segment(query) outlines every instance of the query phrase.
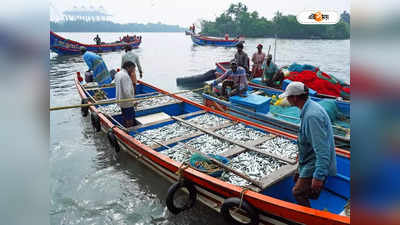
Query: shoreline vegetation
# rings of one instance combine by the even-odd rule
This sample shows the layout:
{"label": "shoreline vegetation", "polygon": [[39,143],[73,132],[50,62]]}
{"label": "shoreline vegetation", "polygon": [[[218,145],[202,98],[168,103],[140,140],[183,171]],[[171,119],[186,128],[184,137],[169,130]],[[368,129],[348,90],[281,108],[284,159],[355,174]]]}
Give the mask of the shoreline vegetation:
{"label": "shoreline vegetation", "polygon": [[213,21],[209,21],[205,20],[201,21],[201,35],[222,37],[227,33],[229,36],[236,37],[240,35],[251,38],[275,38],[273,37],[292,39],[350,39],[350,14],[345,11],[340,15],[341,19],[337,24],[331,25],[305,25],[298,23],[295,15],[284,15],[278,11],[277,11],[271,21],[264,17],[260,17],[257,11],[249,12],[247,6],[241,3],[236,4],[231,4],[230,7]]}
{"label": "shoreline vegetation", "polygon": [[72,21],[64,21],[58,22],[50,21],[50,30],[57,32],[183,32],[187,29],[181,27],[177,25],[169,25],[158,23],[152,23],[142,24],[134,23],[122,24],[116,23],[109,21],[93,21],[76,20]]}

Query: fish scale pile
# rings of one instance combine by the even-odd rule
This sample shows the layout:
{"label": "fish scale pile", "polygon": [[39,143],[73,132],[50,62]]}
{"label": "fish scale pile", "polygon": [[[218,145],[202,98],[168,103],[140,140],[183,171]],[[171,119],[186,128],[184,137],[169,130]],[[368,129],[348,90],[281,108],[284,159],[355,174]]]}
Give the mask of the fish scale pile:
{"label": "fish scale pile", "polygon": [[161,127],[155,129],[147,130],[142,132],[141,135],[136,135],[136,137],[135,138],[144,144],[149,145],[154,144],[156,143],[150,140],[153,140],[157,142],[163,142],[175,138],[183,136],[186,136],[197,131],[198,130],[188,125],[180,123],[172,123],[172,124]]}
{"label": "fish scale pile", "polygon": [[[255,180],[259,180],[275,171],[286,164],[263,154],[255,152],[244,152],[232,158],[230,162],[226,165],[233,169],[246,175]],[[226,171],[222,174],[221,179],[229,183],[243,187],[252,183],[230,172]]]}
{"label": "fish scale pile", "polygon": [[187,121],[198,125],[203,128],[212,128],[223,125],[224,124],[229,122],[229,120],[212,114],[210,113],[206,113],[192,118],[188,120]]}
{"label": "fish scale pile", "polygon": [[237,141],[241,143],[245,143],[246,142],[255,140],[266,135],[266,134],[262,132],[252,128],[244,126],[243,124],[237,124],[235,125],[220,129],[221,130],[216,131],[216,133],[227,138],[231,140]]}
{"label": "fish scale pile", "polygon": [[292,159],[296,159],[298,153],[298,149],[297,145],[290,140],[280,137],[276,137],[274,138],[269,140],[255,147],[262,149],[266,151],[282,157]]}

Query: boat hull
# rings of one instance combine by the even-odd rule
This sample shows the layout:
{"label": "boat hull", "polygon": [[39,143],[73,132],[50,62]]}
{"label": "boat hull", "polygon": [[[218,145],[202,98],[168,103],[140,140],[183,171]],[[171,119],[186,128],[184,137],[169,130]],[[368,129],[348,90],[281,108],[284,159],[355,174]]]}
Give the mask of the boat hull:
{"label": "boat hull", "polygon": [[[251,190],[243,191],[244,189],[235,185],[230,184],[193,169],[189,167],[184,169],[181,173],[182,178],[192,183],[197,191],[199,200],[206,205],[219,212],[222,204],[225,199],[232,197],[240,197],[242,193],[245,200],[259,211],[260,224],[269,224],[278,222],[285,223],[290,223],[287,221],[293,221],[297,223],[310,224],[350,224],[350,218],[324,211],[301,206],[259,193]],[[124,150],[164,178],[173,183],[177,182],[180,177],[177,175],[177,171],[182,168],[182,164],[177,162],[145,145],[114,124],[107,116],[98,111],[95,106],[90,106],[89,111],[98,115],[102,131],[107,132],[111,130],[115,133],[118,144]],[[171,94],[171,97],[188,104],[191,109],[200,109],[208,112],[217,114],[235,121],[244,123],[267,131],[279,135],[283,135],[294,140],[296,136],[274,129],[262,126],[258,124],[242,120],[190,101],[184,98]],[[336,149],[339,165],[340,172],[350,177],[350,153],[340,149]],[[87,93],[77,79],[75,79],[75,84],[82,99],[88,98]],[[169,93],[140,81],[139,84],[144,85],[164,94]]]}
{"label": "boat hull", "polygon": [[228,40],[215,38],[206,37],[206,36],[195,35],[191,35],[192,42],[197,45],[201,45],[204,46],[208,45],[213,46],[232,47],[235,47],[238,43],[243,42],[243,40],[235,39]]}
{"label": "boat hull", "polygon": [[80,47],[85,47],[89,51],[98,53],[107,52],[120,51],[124,46],[129,45],[133,48],[138,48],[141,43],[141,38],[133,42],[125,43],[114,43],[98,45],[83,44],[78,42],[66,39],[51,31],[50,32],[50,50],[60,55],[80,55]]}

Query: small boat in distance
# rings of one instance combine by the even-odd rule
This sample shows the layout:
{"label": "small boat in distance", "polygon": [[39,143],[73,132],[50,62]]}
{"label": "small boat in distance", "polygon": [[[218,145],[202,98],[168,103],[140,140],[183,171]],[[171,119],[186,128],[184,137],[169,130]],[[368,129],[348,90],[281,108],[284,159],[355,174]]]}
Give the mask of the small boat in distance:
{"label": "small boat in distance", "polygon": [[185,35],[193,35],[193,33],[194,32],[190,31],[185,30]]}
{"label": "small boat in distance", "polygon": [[198,34],[191,35],[191,37],[194,44],[199,45],[208,45],[215,46],[230,47],[234,47],[239,43],[243,43],[245,38],[241,37],[233,39],[229,39],[213,37],[206,36]]}
{"label": "small boat in distance", "polygon": [[50,50],[60,55],[76,55],[80,54],[80,47],[86,47],[87,50],[98,53],[107,52],[118,51],[122,49],[125,45],[130,45],[134,48],[138,48],[142,41],[141,37],[132,38],[133,41],[127,42],[122,41],[118,41],[111,43],[103,43],[99,45],[93,44],[85,44],[64,38],[50,30]]}

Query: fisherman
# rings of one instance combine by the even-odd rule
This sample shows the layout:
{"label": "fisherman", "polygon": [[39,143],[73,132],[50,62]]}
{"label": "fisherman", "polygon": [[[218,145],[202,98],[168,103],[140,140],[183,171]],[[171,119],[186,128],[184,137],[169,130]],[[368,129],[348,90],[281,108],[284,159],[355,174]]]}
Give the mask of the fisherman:
{"label": "fisherman", "polygon": [[265,53],[262,52],[263,46],[262,44],[258,44],[257,47],[257,52],[253,54],[252,59],[253,64],[252,69],[252,77],[258,77],[262,76],[263,72],[262,65],[265,59]]}
{"label": "fisherman", "polygon": [[225,40],[229,40],[229,36],[227,32],[224,37],[225,37]]}
{"label": "fisherman", "polygon": [[[126,45],[125,48],[124,47],[126,53],[122,56],[121,64],[121,68],[125,62],[130,61],[136,64],[137,66],[140,74],[140,78],[144,77],[143,76],[143,73],[142,68],[140,63],[139,58],[136,54],[132,52],[132,48],[131,45]],[[134,87],[136,87],[137,80],[136,75],[136,73],[135,72],[133,77],[132,75],[131,77]]]}
{"label": "fisherman", "polygon": [[[135,88],[131,79],[131,77],[135,76],[135,72],[136,66],[132,61],[126,61],[122,66],[122,70],[115,75],[115,80],[116,100],[129,99],[135,97]],[[134,102],[130,101],[126,102],[122,102],[118,103],[121,109],[122,114],[125,127],[130,127],[135,125],[135,110],[134,106],[135,106]]]}
{"label": "fisherman", "polygon": [[96,43],[96,45],[101,45],[101,40],[98,34],[97,34],[95,38],[93,39]]}
{"label": "fisherman", "polygon": [[264,71],[263,73],[262,82],[267,83],[268,86],[272,86],[273,84],[273,78],[278,74],[279,70],[276,64],[272,62],[272,55],[270,54],[268,54],[267,58],[263,63],[262,68]]}
{"label": "fisherman", "polygon": [[195,25],[193,23],[192,28],[193,34],[195,34]]}
{"label": "fisherman", "polygon": [[[231,69],[229,69],[220,77],[213,82],[212,85],[214,87],[219,83],[222,81],[222,85],[221,94],[229,98],[231,96],[238,94],[241,96],[245,96],[243,94],[247,91],[248,87],[248,83],[246,75],[246,72],[244,68],[240,66],[238,66],[238,63],[233,59],[230,63]],[[230,89],[231,91],[228,90]]]}
{"label": "fisherman", "polygon": [[234,58],[238,64],[238,66],[245,68],[246,74],[250,74],[249,71],[249,58],[247,54],[243,50],[243,43],[241,42],[236,45],[237,51],[234,57]]}
{"label": "fisherman", "polygon": [[98,55],[92,52],[87,51],[86,47],[82,46],[81,48],[80,46],[80,51],[83,56],[83,58],[89,68],[87,72],[92,72],[94,81],[101,85],[107,84],[111,83],[112,80],[108,70],[102,58]]}
{"label": "fisherman", "polygon": [[328,176],[332,176],[336,175],[336,158],[333,131],[329,117],[327,113],[323,107],[308,97],[308,87],[300,82],[291,82],[287,87],[285,92],[278,97],[282,98],[286,97],[290,104],[297,107],[301,110],[300,119],[300,126],[297,143],[298,143],[298,160],[299,166],[294,178],[295,183],[292,192],[298,204],[305,206],[310,207],[310,203],[309,199],[318,199],[320,193]]}

